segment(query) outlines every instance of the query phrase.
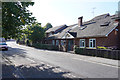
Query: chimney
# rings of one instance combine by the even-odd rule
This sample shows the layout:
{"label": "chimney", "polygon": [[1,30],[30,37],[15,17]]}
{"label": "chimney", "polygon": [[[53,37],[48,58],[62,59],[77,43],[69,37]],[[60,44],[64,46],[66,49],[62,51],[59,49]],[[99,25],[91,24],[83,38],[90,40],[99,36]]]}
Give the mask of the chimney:
{"label": "chimney", "polygon": [[79,27],[82,26],[82,22],[83,16],[82,16],[78,18],[78,25]]}

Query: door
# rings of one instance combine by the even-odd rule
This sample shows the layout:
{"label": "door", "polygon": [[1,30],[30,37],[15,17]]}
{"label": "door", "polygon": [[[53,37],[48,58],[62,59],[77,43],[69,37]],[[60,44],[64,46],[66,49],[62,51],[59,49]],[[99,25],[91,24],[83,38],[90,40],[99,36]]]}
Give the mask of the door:
{"label": "door", "polygon": [[73,50],[74,41],[72,40],[68,40],[68,49],[66,50],[71,51]]}

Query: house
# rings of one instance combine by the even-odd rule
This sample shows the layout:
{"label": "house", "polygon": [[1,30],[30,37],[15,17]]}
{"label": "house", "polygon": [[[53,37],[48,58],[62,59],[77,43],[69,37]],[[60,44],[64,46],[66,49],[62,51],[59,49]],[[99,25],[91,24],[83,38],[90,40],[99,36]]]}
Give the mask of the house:
{"label": "house", "polygon": [[52,43],[52,39],[56,38],[55,37],[55,35],[59,34],[61,31],[68,27],[65,23],[64,25],[57,26],[49,29],[45,32],[46,34],[45,43],[50,44]]}
{"label": "house", "polygon": [[83,16],[78,18],[78,23],[73,25],[71,25],[67,27],[59,33],[56,34],[51,37],[55,37],[51,39],[52,43],[51,44],[55,45],[59,45],[60,49],[61,50],[65,51],[69,51],[73,50],[73,48],[75,45],[82,48],[92,48],[90,49],[97,48],[99,46],[111,48],[120,48],[120,25],[118,25],[119,21],[119,17],[118,17],[116,13],[116,15],[112,15],[112,16],[109,13],[105,14],[97,16],[94,18],[88,21],[84,22],[83,21]]}

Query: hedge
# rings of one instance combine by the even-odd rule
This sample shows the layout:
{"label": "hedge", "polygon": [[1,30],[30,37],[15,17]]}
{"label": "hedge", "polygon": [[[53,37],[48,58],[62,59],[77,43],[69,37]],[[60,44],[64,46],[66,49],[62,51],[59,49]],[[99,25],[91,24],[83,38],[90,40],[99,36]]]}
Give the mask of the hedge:
{"label": "hedge", "polygon": [[118,60],[120,60],[120,50],[115,50],[101,49],[89,49],[76,47],[75,49],[75,53],[78,54],[82,55],[93,56],[106,58]]}
{"label": "hedge", "polygon": [[31,45],[33,46],[31,47],[34,47],[40,49],[41,49],[54,50],[59,50],[59,47],[55,45],[49,44],[45,44],[35,43]]}

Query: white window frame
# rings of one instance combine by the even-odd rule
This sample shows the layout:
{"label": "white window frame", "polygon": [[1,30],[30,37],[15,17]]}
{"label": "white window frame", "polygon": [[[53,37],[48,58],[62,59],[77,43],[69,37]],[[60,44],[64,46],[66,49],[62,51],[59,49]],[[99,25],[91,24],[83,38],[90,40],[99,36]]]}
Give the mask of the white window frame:
{"label": "white window frame", "polygon": [[85,46],[81,46],[80,44],[82,43],[79,43],[80,49],[81,48],[85,48],[86,45],[85,44],[86,44],[85,39],[80,39],[80,41],[78,42],[84,41],[84,45]]}
{"label": "white window frame", "polygon": [[[89,39],[89,48],[96,48],[96,39],[91,39]],[[95,47],[93,47],[93,41],[94,40],[95,40]],[[92,42],[92,46],[90,46],[90,41],[91,43]],[[91,41],[91,40],[92,40],[92,41]]]}
{"label": "white window frame", "polygon": [[52,45],[55,45],[55,40],[52,40]]}

